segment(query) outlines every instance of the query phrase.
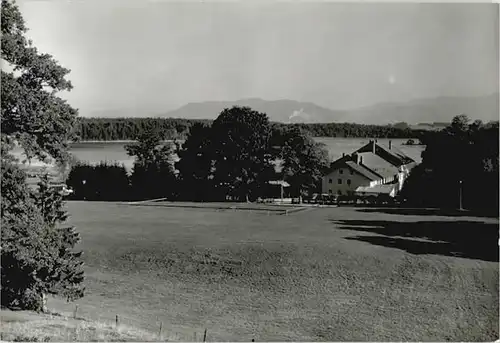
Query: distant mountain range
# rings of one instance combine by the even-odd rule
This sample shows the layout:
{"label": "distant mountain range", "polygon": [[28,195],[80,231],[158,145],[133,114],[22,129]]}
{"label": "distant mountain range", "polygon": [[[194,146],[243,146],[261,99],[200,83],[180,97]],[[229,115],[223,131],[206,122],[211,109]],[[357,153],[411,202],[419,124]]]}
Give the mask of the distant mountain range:
{"label": "distant mountain range", "polygon": [[344,122],[351,122],[367,124],[386,124],[400,122],[406,122],[410,124],[441,122],[449,123],[454,116],[462,113],[466,114],[472,119],[480,119],[484,121],[499,120],[499,112],[498,93],[487,96],[477,97],[442,97],[426,99],[419,99],[404,103],[384,103],[352,110],[333,110],[308,102],[300,102],[292,100],[274,100],[270,101],[256,98],[244,99],[236,101],[211,101],[195,103],[190,103],[165,114],[164,117],[195,119],[215,119],[224,108],[235,106],[248,106],[258,111],[267,113],[271,121],[288,123],[292,122],[309,123]]}
{"label": "distant mountain range", "polygon": [[337,119],[346,115],[344,111],[336,111],[322,107],[310,102],[300,102],[292,100],[265,100],[257,98],[251,98],[234,101],[211,101],[195,103],[190,103],[165,114],[165,117],[195,119],[215,119],[223,109],[235,106],[247,106],[257,111],[267,113],[271,121],[288,123],[291,122],[328,122],[337,121]]}
{"label": "distant mountain range", "polygon": [[[257,98],[251,98],[234,101],[210,101],[187,104],[179,108],[160,115],[150,115],[156,117],[162,117],[196,119],[215,119],[224,108],[229,108],[233,106],[248,106],[255,110],[268,114],[270,121],[288,123],[329,123],[334,122],[341,123],[345,122],[365,124],[392,124],[400,122],[405,122],[413,126],[419,123],[429,123],[440,122],[449,123],[454,116],[460,114],[466,114],[473,120],[480,119],[485,122],[499,119],[499,93],[486,96],[474,97],[443,97],[420,99],[402,103],[383,103],[352,110],[334,110],[320,106],[310,102],[302,102],[291,100],[265,100]],[[117,110],[95,113],[95,116],[104,117],[135,117],[139,111],[121,111]],[[145,113],[141,113],[142,118]]]}
{"label": "distant mountain range", "polygon": [[499,93],[486,96],[476,97],[441,97],[429,99],[420,99],[411,101],[404,103],[395,103],[379,104],[351,111],[349,111],[349,119],[355,122],[360,123],[372,124],[383,123],[406,122],[410,124],[440,122],[449,123],[455,115],[465,114],[472,120],[479,119],[485,122],[493,120],[499,120]]}

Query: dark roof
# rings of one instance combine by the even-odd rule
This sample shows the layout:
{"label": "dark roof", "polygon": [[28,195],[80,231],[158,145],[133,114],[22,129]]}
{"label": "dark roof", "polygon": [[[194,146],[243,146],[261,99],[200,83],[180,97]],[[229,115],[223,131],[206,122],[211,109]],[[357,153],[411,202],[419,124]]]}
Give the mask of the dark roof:
{"label": "dark roof", "polygon": [[390,177],[398,174],[399,171],[398,168],[386,160],[377,155],[370,152],[365,152],[357,154],[362,158],[361,164],[371,170],[372,172],[381,176],[382,177]]}
{"label": "dark roof", "polygon": [[382,157],[392,164],[397,166],[404,165],[415,161],[409,157],[400,150],[392,145],[390,150],[389,147],[384,144],[380,144],[376,142],[372,140],[362,147],[357,150],[356,153],[373,152],[373,145],[375,145],[375,154],[380,155],[381,150],[383,155],[387,155],[386,157]]}
{"label": "dark roof", "polygon": [[372,181],[381,180],[384,176],[380,175],[372,170],[369,165],[359,164],[355,162],[354,158],[350,155],[345,155],[347,156],[342,157],[331,163],[330,167],[327,170],[324,175],[328,175],[333,171],[342,167],[346,167],[350,168],[359,174],[367,178]]}
{"label": "dark roof", "polygon": [[380,180],[381,178],[380,176],[375,174],[369,169],[362,165],[356,163],[352,161],[348,161],[347,160],[346,165],[358,173],[364,176],[370,180],[373,181]]}
{"label": "dark roof", "polygon": [[407,164],[413,162],[414,162],[414,160],[399,149],[393,145],[391,145],[391,148],[384,144],[380,144],[376,143],[379,147],[385,150],[385,152],[401,160],[403,164]]}
{"label": "dark roof", "polygon": [[325,172],[325,174],[330,174],[332,171],[337,169],[345,164],[346,162],[351,161],[352,161],[352,158],[349,154],[338,159],[331,163],[329,167]]}

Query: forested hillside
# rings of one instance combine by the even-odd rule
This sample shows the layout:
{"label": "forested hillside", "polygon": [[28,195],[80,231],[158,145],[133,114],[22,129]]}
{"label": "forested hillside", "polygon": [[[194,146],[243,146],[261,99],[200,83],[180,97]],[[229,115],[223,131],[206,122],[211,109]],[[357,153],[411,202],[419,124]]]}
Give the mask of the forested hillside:
{"label": "forested hillside", "polygon": [[[185,139],[190,127],[195,123],[200,123],[211,124],[212,120],[192,120],[177,118],[79,118],[76,127],[76,133],[81,141],[91,140],[102,141],[125,140],[134,140],[143,133],[149,130],[157,130],[161,131],[165,139]],[[273,123],[273,127],[282,127],[289,126],[298,127],[306,131],[310,135],[316,137],[355,137],[390,138],[413,138],[419,136],[419,131],[408,128],[403,128],[389,125],[383,126],[348,123],[302,124],[293,124]]]}

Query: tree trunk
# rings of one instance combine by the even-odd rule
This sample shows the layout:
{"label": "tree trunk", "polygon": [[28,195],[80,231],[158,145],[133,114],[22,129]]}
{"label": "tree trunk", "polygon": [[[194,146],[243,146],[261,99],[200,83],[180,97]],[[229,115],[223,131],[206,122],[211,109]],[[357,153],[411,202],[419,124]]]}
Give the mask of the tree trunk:
{"label": "tree trunk", "polygon": [[40,308],[39,308],[42,313],[46,313],[48,312],[47,303],[47,297],[46,293],[42,293],[41,295],[40,302]]}

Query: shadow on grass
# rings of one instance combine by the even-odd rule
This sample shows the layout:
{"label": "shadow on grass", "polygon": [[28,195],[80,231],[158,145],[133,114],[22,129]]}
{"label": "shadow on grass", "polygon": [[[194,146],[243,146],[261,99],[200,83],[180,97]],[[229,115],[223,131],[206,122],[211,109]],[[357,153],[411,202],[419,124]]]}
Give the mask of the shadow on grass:
{"label": "shadow on grass", "polygon": [[424,208],[384,207],[379,207],[375,208],[365,208],[357,209],[358,212],[371,213],[381,213],[399,215],[421,215],[438,216],[461,217],[478,217],[497,218],[498,216],[496,213],[492,213],[475,211],[471,211],[465,210],[461,211],[457,209],[448,209],[428,208]]}
{"label": "shadow on grass", "polygon": [[344,220],[342,221],[332,221],[343,230],[368,232],[378,235],[372,235],[348,237],[345,239],[361,241],[376,245],[400,249],[413,254],[431,254],[499,262],[499,225],[490,223],[467,221],[425,221],[411,222],[377,221]]}

